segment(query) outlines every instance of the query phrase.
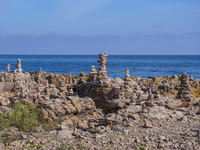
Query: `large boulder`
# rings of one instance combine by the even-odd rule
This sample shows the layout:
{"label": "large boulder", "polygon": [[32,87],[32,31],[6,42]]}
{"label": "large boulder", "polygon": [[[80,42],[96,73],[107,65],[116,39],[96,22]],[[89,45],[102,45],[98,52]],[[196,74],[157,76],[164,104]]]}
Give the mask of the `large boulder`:
{"label": "large boulder", "polygon": [[10,82],[0,82],[0,92],[5,92],[3,91],[11,92],[13,88],[14,84]]}

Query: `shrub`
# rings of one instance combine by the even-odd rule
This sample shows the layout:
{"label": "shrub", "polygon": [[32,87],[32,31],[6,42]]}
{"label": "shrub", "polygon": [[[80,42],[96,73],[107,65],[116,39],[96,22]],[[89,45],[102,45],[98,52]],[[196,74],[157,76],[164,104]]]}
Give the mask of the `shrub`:
{"label": "shrub", "polygon": [[10,126],[13,126],[18,128],[23,131],[30,131],[35,129],[35,127],[39,125],[39,119],[40,111],[35,108],[34,107],[27,104],[23,104],[22,102],[18,102],[13,105],[13,109],[10,113],[8,117],[10,121]]}
{"label": "shrub", "polygon": [[10,122],[7,116],[7,115],[4,114],[4,116],[1,112],[0,115],[0,131],[3,130],[5,130],[3,129],[9,126],[10,126]]}
{"label": "shrub", "polygon": [[33,131],[42,121],[41,113],[41,109],[38,109],[30,105],[25,103],[25,104],[21,102],[15,102],[17,103],[13,103],[11,107],[12,109],[8,114],[4,114],[4,115],[0,113],[0,130],[2,130],[5,128],[13,126],[17,128],[22,131]]}

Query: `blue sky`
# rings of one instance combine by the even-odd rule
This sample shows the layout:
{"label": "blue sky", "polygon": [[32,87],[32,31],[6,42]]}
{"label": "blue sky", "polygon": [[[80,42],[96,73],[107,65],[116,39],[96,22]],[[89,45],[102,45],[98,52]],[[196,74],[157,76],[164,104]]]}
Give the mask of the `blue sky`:
{"label": "blue sky", "polygon": [[0,54],[95,54],[106,51],[110,54],[125,54],[158,55],[163,54],[174,55],[200,55],[200,0],[111,0],[0,0]]}

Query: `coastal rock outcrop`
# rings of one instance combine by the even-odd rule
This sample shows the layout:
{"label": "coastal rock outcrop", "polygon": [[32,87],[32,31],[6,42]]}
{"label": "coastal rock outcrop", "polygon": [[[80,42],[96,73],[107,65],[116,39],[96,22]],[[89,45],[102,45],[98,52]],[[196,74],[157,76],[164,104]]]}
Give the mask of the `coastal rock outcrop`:
{"label": "coastal rock outcrop", "polygon": [[[81,149],[81,144],[83,144],[89,149],[99,149],[99,147],[114,149],[141,149],[144,147],[148,149],[161,149],[165,148],[172,149],[186,149],[189,147],[195,149],[199,149],[200,100],[200,79],[189,78],[185,72],[181,76],[177,75],[162,77],[150,77],[146,78],[136,77],[131,77],[129,73],[129,69],[126,69],[124,78],[111,78],[107,76],[106,64],[108,53],[100,53],[98,63],[99,61],[98,72],[93,65],[89,73],[82,72],[76,75],[68,74],[47,73],[43,71],[35,72],[22,71],[21,60],[17,60],[16,70],[10,71],[10,65],[8,65],[6,71],[0,73],[0,115],[11,112],[15,103],[19,101],[24,104],[28,104],[40,110],[42,118],[45,122],[57,123],[57,127],[51,131],[45,131],[40,127],[36,128],[38,132],[29,134],[18,130],[15,128],[0,132],[0,142],[4,141],[6,149],[23,149],[27,143],[31,143],[36,147],[41,144],[41,149],[56,149],[54,145],[70,146]],[[6,141],[4,134],[15,135],[17,138],[12,141]]]}

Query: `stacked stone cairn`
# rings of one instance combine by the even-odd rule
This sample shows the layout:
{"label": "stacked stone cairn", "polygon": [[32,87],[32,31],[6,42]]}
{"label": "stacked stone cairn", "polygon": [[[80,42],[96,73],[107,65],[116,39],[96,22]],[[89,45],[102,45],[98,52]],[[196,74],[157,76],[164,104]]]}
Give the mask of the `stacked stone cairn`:
{"label": "stacked stone cairn", "polygon": [[188,79],[188,77],[186,73],[187,72],[183,72],[181,78],[180,90],[179,91],[177,95],[177,97],[181,99],[182,102],[191,102],[191,94],[190,85]]}
{"label": "stacked stone cairn", "polygon": [[11,71],[10,70],[11,65],[9,64],[7,64],[7,72]]}
{"label": "stacked stone cairn", "polygon": [[95,81],[97,77],[97,72],[94,65],[90,67],[92,68],[91,69],[89,75],[89,81]]}
{"label": "stacked stone cairn", "polygon": [[21,59],[17,59],[17,63],[16,67],[15,72],[21,73],[22,72],[21,63]]}
{"label": "stacked stone cairn", "polygon": [[125,72],[124,83],[124,87],[129,88],[130,84],[129,86],[129,81],[131,81],[130,74],[129,73],[129,69],[126,69]]}
{"label": "stacked stone cairn", "polygon": [[97,79],[100,80],[104,78],[104,79],[107,78],[106,63],[108,54],[106,52],[104,53],[99,54],[99,60],[96,61],[100,63],[98,66],[98,67],[99,71],[98,69]]}

